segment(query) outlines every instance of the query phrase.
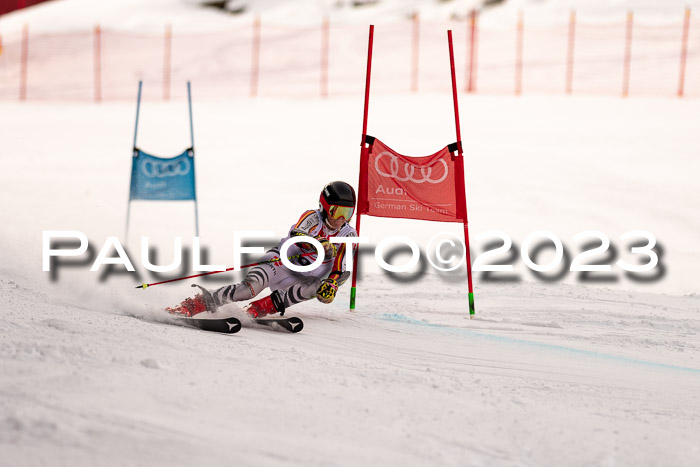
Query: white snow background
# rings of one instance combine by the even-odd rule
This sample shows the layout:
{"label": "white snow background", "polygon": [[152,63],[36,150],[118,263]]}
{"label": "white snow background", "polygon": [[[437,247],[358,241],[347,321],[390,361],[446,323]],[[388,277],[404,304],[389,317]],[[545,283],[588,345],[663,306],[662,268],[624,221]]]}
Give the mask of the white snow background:
{"label": "white snow background", "polygon": [[[175,326],[162,309],[193,293],[188,281],[136,291],[134,273],[89,273],[90,261],[59,267],[55,277],[41,270],[42,230],[85,231],[96,254],[108,236],[120,236],[144,282],[154,279],[140,266],[139,235],[150,235],[164,265],[172,260],[172,236],[181,235],[190,246],[193,228],[191,203],[135,203],[129,239],[124,238],[135,102],[2,102],[0,116],[2,211],[0,279],[0,465],[543,465],[699,465],[700,410],[699,189],[700,107],[698,99],[459,95],[472,249],[476,257],[494,237],[476,240],[481,232],[498,229],[512,236],[518,255],[523,238],[535,230],[548,230],[560,237],[572,256],[582,249],[574,234],[593,229],[607,234],[621,259],[638,261],[620,235],[639,228],[653,233],[661,246],[662,278],[635,281],[614,265],[607,280],[585,280],[571,271],[550,282],[538,278],[515,256],[513,281],[496,281],[474,273],[477,317],[468,319],[465,269],[446,276],[428,269],[396,280],[377,269],[370,253],[363,256],[356,312],[348,311],[349,287],[329,306],[311,301],[289,311],[305,319],[305,331],[294,335],[248,328],[231,337]],[[197,175],[201,237],[211,264],[231,264],[234,230],[272,230],[281,237],[303,210],[315,208],[322,185],[337,178],[357,184],[363,95],[313,99],[276,98],[200,100],[193,82]],[[161,28],[165,19],[203,29],[240,20],[178,0],[140,2],[60,0],[1,17],[0,31],[31,21],[32,28],[86,29],[97,20],[110,27]],[[455,140],[451,95],[428,93],[371,96],[369,131],[403,154],[426,155]],[[138,146],[157,155],[175,155],[189,145],[186,101],[148,102],[142,104]],[[512,2],[483,14],[496,18],[523,5],[546,16],[576,6],[601,20],[633,6],[664,20],[689,2],[542,2]],[[423,248],[436,232],[462,233],[459,225],[364,217],[361,232],[374,242],[398,233],[414,237]],[[458,2],[382,2],[378,6],[334,10],[340,19],[368,24],[376,7],[382,21],[401,21],[416,5],[427,16],[466,6]],[[255,7],[261,15],[297,25],[332,8],[332,2],[260,2]],[[201,283],[213,288],[241,277],[230,274]],[[547,249],[537,260],[545,264],[553,252]]]}

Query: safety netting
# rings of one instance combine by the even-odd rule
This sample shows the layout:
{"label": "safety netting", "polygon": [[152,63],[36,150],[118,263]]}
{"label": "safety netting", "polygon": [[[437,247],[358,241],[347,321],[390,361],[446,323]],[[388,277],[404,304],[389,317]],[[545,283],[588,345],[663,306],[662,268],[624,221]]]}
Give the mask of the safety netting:
{"label": "safety netting", "polygon": [[[311,26],[286,26],[264,22],[264,18],[249,22],[237,22],[228,30],[190,34],[164,25],[162,32],[125,32],[98,28],[78,32],[45,34],[30,27],[16,31],[2,31],[0,58],[0,100],[133,100],[137,81],[144,81],[144,100],[184,98],[184,83],[190,79],[199,98],[219,98],[245,96],[296,97],[359,95],[363,92],[367,25],[336,24],[327,20]],[[657,25],[630,17],[604,23],[564,18],[556,25],[529,24],[527,14],[505,23],[482,25],[477,17],[448,21],[423,21],[417,16],[398,23],[380,24],[376,27],[375,67],[372,71],[373,91],[380,94],[414,92],[449,92],[449,83],[444,78],[446,64],[445,30],[454,31],[456,69],[460,91],[493,94],[547,94],[661,96],[700,96],[700,20],[679,10],[678,20]]]}

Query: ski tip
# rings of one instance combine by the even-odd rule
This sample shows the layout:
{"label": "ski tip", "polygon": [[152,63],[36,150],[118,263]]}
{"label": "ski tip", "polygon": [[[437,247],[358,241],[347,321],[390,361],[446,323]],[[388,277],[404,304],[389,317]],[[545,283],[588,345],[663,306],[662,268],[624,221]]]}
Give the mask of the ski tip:
{"label": "ski tip", "polygon": [[253,321],[258,324],[271,327],[271,328],[280,327],[276,330],[284,330],[293,333],[299,332],[303,329],[304,325],[303,321],[297,317],[290,317],[288,318],[254,318]]}
{"label": "ski tip", "polygon": [[137,286],[134,288],[140,289],[144,289],[148,287],[149,285],[144,283],[144,284]]}

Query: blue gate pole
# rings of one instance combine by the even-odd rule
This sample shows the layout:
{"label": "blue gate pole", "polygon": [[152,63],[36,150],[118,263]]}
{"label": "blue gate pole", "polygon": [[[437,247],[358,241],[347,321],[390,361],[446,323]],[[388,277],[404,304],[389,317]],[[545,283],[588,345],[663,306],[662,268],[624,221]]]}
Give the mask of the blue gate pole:
{"label": "blue gate pole", "polygon": [[[191,139],[191,145],[193,157],[193,167],[195,166],[194,157],[195,153],[194,148],[194,143],[193,122],[192,111],[191,88],[191,84],[188,80],[187,84],[188,102],[190,123]],[[194,182],[195,206],[195,226],[196,236],[199,237],[198,216],[198,205],[196,189],[196,170],[195,172]]]}
{"label": "blue gate pole", "polygon": [[133,145],[134,149],[136,148],[137,136],[138,127],[139,119],[140,106],[142,90],[142,81],[139,81],[138,93],[137,98],[137,102],[136,117],[135,124],[134,141]]}
{"label": "blue gate pole", "polygon": [[191,142],[191,146],[194,150],[194,141],[193,126],[192,107],[191,92],[191,88],[190,81],[188,81],[187,84],[188,97],[189,115],[190,120]]}
{"label": "blue gate pole", "polygon": [[[134,137],[132,157],[132,167],[133,165],[133,157],[136,157],[136,147],[138,126],[139,118],[140,106],[142,90],[142,81],[139,81],[139,84],[137,98],[137,105]],[[125,245],[128,241],[129,223],[130,217],[131,190],[131,185],[132,181],[130,179],[130,190],[129,197],[127,205],[127,211],[125,231],[125,237],[124,239]]]}

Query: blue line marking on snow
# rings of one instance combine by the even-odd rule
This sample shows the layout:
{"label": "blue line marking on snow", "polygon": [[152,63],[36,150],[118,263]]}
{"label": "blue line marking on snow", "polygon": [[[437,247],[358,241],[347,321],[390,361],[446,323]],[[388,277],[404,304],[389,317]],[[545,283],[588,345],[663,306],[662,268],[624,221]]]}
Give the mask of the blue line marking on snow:
{"label": "blue line marking on snow", "polygon": [[628,357],[589,350],[578,349],[561,345],[544,343],[522,339],[485,333],[469,329],[450,327],[452,326],[431,323],[408,317],[402,314],[390,313],[382,314],[381,320],[390,321],[422,326],[446,331],[460,335],[466,335],[496,342],[524,345],[539,348],[546,350],[552,350],[601,359],[611,360],[619,362],[625,363],[685,372],[695,374],[700,374],[700,369],[673,365]]}

